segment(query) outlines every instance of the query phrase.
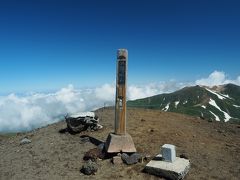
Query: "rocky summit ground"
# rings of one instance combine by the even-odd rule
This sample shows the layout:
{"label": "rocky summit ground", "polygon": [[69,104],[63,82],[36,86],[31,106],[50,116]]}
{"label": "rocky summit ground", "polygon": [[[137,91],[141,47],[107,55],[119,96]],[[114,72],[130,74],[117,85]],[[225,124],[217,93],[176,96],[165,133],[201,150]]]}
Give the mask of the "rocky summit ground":
{"label": "rocky summit ground", "polygon": [[[114,108],[97,109],[96,113],[100,118],[100,122],[104,127],[102,130],[93,132],[84,132],[74,135],[67,133],[59,133],[59,130],[66,128],[66,124],[64,121],[57,123],[26,133],[20,133],[12,135],[0,135],[0,180],[16,179],[33,180],[42,179],[64,179],[68,180],[75,179],[159,179],[159,177],[147,174],[142,171],[147,162],[137,164],[128,166],[124,164],[120,165],[113,165],[109,159],[96,161],[99,168],[96,175],[86,176],[79,171],[84,163],[83,157],[84,153],[96,146],[90,142],[82,142],[80,136],[87,135],[101,141],[105,140],[109,132],[113,131],[114,119]],[[160,152],[160,146],[167,143],[177,145],[177,156],[183,154],[190,159],[191,165],[190,173],[186,176],[186,180],[199,179],[221,179],[236,180],[240,179],[240,126],[235,124],[214,122],[210,122],[193,117],[156,110],[134,109],[129,109],[127,113],[127,132],[132,135],[138,152],[147,154],[154,156]],[[25,137],[32,141],[28,144],[20,145],[20,141]]]}

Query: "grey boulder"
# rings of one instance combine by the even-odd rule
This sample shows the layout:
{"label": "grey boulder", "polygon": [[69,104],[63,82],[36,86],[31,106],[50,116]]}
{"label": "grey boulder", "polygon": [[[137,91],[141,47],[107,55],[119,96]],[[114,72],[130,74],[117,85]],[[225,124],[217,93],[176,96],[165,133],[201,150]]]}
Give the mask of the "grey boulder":
{"label": "grey boulder", "polygon": [[122,159],[124,163],[126,163],[128,165],[136,164],[138,162],[140,162],[138,161],[142,158],[141,154],[137,153],[132,153],[134,154],[129,155],[125,153],[124,152],[121,156]]}
{"label": "grey boulder", "polygon": [[31,143],[31,140],[27,138],[25,138],[20,141],[20,145],[28,144]]}
{"label": "grey boulder", "polygon": [[91,161],[92,160],[88,160],[82,167],[81,172],[86,175],[93,175],[97,172],[98,168],[97,164],[96,163]]}

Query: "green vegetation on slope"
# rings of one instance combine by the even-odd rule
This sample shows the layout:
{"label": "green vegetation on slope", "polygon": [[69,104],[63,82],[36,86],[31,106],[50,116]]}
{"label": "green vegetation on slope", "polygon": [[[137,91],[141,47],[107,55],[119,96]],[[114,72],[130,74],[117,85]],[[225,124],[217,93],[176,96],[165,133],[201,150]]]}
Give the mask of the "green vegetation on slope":
{"label": "green vegetation on slope", "polygon": [[[215,91],[208,87],[195,86],[191,87],[186,87],[178,91],[172,93],[166,94],[162,94],[154,96],[136,100],[130,101],[127,102],[128,107],[135,107],[153,109],[157,109],[165,111],[181,113],[200,117],[205,119],[214,120],[228,121],[230,119],[231,122],[240,122],[240,87],[236,85],[230,84],[225,85],[217,87],[222,91]],[[212,103],[211,105],[210,100]],[[213,104],[216,103],[216,105]]]}

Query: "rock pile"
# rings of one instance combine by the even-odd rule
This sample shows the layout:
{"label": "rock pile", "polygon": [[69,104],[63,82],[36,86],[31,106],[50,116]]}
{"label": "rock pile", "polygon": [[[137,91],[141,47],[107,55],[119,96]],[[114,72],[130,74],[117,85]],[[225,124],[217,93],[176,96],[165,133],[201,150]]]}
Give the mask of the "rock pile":
{"label": "rock pile", "polygon": [[93,175],[97,172],[98,168],[97,164],[95,164],[97,163],[90,160],[88,160],[82,167],[80,171],[84,174],[87,175]]}

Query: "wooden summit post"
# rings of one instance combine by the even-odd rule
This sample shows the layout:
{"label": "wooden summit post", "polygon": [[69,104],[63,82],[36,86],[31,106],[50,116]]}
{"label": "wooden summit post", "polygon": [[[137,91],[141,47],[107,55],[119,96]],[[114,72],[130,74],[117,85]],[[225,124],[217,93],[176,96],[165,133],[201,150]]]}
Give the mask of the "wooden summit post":
{"label": "wooden summit post", "polygon": [[126,112],[127,108],[126,103],[126,99],[127,77],[127,73],[128,55],[128,51],[125,49],[118,49],[117,54],[117,69],[116,86],[116,90],[115,111],[115,131],[114,133],[110,133],[106,141],[105,147],[108,153],[129,152],[136,152],[136,149],[133,141],[131,136],[127,133],[126,132]]}
{"label": "wooden summit post", "polygon": [[127,50],[123,49],[119,49],[117,53],[117,67],[116,86],[116,91],[115,110],[115,134],[121,135],[125,135],[126,133],[126,96],[127,72],[127,64],[128,54]]}

